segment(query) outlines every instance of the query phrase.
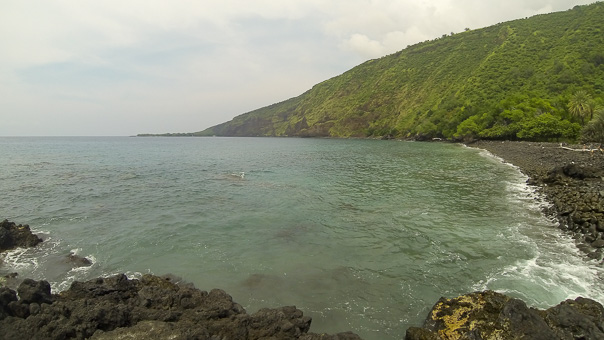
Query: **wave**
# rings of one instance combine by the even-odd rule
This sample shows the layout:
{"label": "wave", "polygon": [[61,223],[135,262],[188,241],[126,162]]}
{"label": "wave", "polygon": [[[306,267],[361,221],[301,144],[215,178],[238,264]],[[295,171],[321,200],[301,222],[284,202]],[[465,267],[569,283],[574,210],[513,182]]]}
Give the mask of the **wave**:
{"label": "wave", "polygon": [[490,289],[522,299],[531,306],[539,308],[548,308],[566,299],[573,299],[579,296],[590,298],[604,304],[604,285],[601,280],[604,275],[604,268],[595,260],[588,259],[578,248],[571,236],[558,229],[558,222],[555,218],[546,216],[543,211],[551,205],[535,186],[527,184],[528,177],[515,166],[485,150],[479,149],[481,156],[496,160],[515,169],[518,177],[505,183],[508,199],[512,204],[522,207],[522,222],[508,228],[511,233],[507,237],[510,244],[524,244],[525,248],[531,250],[531,254],[489,274],[485,279],[476,283],[471,289],[478,290]]}
{"label": "wave", "polygon": [[[9,275],[14,272],[19,273],[15,279],[8,282],[9,287],[14,288],[22,279],[27,278],[38,280],[44,280],[48,281],[54,293],[68,289],[74,281],[90,279],[92,274],[98,272],[99,267],[97,259],[93,254],[88,254],[82,255],[82,248],[69,249],[61,240],[51,237],[47,231],[34,231],[34,233],[40,236],[44,241],[36,247],[30,248],[19,248],[2,253],[1,258],[3,265],[0,269],[0,276]],[[75,255],[79,258],[84,258],[89,261],[87,265],[76,264],[70,256]]]}

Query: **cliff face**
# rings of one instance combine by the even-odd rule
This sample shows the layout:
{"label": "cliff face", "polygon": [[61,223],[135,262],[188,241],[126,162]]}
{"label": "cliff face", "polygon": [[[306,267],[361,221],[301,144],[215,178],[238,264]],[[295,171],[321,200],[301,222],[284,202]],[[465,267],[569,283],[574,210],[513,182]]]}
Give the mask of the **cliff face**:
{"label": "cliff face", "polygon": [[[577,137],[580,120],[569,113],[567,104],[572,95],[580,90],[601,99],[604,87],[604,3],[596,3],[589,6],[578,6],[571,10],[502,23],[490,27],[458,33],[414,45],[394,54],[378,59],[368,61],[338,76],[318,84],[300,96],[241,115],[230,121],[193,134],[200,136],[264,136],[403,137],[416,136],[426,138],[436,137],[463,138],[472,135],[488,138],[537,138]],[[534,127],[548,125],[548,131]]]}

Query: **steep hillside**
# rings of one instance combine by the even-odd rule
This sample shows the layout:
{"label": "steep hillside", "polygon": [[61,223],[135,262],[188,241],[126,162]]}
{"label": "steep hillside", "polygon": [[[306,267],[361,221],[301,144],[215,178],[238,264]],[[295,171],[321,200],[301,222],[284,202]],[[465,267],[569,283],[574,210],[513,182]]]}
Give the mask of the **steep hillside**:
{"label": "steep hillside", "polygon": [[413,137],[544,139],[577,137],[586,118],[569,108],[569,102],[577,92],[585,94],[592,104],[602,103],[604,88],[604,3],[599,2],[588,6],[577,6],[571,10],[502,23],[489,27],[460,33],[417,44],[383,58],[368,61],[338,76],[318,84],[300,96],[241,115],[228,122],[210,128],[193,135],[251,136]]}

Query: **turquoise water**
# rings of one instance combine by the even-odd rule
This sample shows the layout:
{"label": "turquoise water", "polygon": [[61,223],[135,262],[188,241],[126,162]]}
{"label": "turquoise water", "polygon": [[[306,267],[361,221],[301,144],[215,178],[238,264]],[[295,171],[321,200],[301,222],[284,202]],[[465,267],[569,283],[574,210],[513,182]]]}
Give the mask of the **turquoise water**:
{"label": "turquoise water", "polygon": [[[48,280],[56,291],[68,288],[71,281],[124,272],[133,277],[146,273],[177,275],[203,289],[223,288],[250,312],[263,307],[295,305],[313,318],[312,332],[354,331],[367,339],[401,339],[408,326],[419,325],[440,296],[451,297],[477,290],[492,289],[525,299],[530,305],[542,308],[582,295],[604,301],[601,279],[602,269],[579,254],[572,240],[558,231],[553,223],[540,214],[540,201],[518,170],[483,152],[458,145],[364,140],[237,138],[164,138],[90,137],[48,138],[4,137],[0,139],[0,193],[0,218],[28,224],[46,240],[39,248],[6,253],[0,274],[17,271],[23,276]],[[71,251],[94,260],[93,267],[71,269],[63,260]]]}

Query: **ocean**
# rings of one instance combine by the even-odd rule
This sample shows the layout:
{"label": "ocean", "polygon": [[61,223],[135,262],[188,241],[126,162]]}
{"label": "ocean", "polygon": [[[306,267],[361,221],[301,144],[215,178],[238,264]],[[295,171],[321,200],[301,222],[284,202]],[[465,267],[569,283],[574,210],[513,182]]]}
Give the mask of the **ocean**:
{"label": "ocean", "polygon": [[[350,330],[367,339],[401,339],[409,326],[419,326],[439,297],[452,297],[478,290],[491,289],[525,300],[531,307],[548,308],[567,298],[585,296],[604,303],[603,268],[580,253],[571,237],[558,230],[555,222],[540,213],[544,203],[518,169],[483,151],[454,144],[367,140],[272,138],[0,137],[0,218],[28,225],[46,241],[36,248],[15,250],[1,256],[0,276],[16,271],[23,277],[49,280],[54,292],[67,289],[73,281],[124,273],[134,278],[146,273],[173,274],[203,290],[222,288],[251,313],[263,307],[296,306],[313,318],[311,331],[332,333]],[[65,259],[71,252],[92,260],[93,266],[73,268]]]}

